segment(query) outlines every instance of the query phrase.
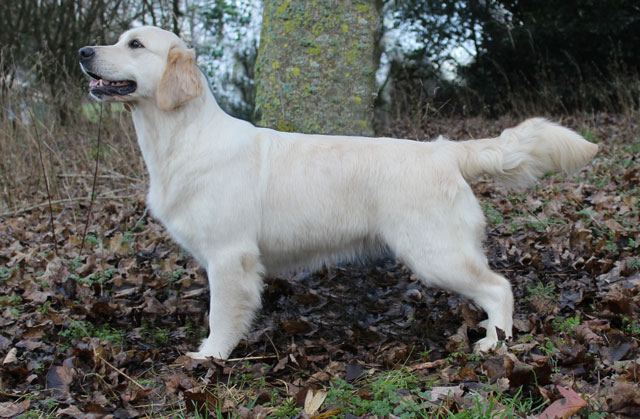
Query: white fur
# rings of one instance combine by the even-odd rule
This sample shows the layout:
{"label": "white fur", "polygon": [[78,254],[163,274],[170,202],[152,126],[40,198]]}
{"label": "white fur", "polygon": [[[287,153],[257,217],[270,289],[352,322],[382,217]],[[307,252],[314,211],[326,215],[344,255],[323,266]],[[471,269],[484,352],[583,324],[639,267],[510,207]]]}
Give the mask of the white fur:
{"label": "white fur", "polygon": [[[146,26],[126,32],[115,46],[99,47],[94,71],[107,78],[136,80],[138,91],[119,100],[126,101],[131,109],[138,139],[150,176],[148,202],[155,216],[164,223],[174,238],[207,269],[211,294],[209,336],[193,356],[226,358],[247,331],[260,304],[262,277],[366,254],[388,248],[427,284],[454,291],[474,301],[488,313],[487,336],[475,345],[482,352],[496,346],[498,327],[511,337],[513,300],[509,282],[489,269],[482,245],[485,232],[484,215],[467,182],[485,172],[511,185],[526,186],[547,171],[573,171],[590,161],[598,148],[570,130],[540,119],[531,119],[493,139],[459,142],[441,141],[426,143],[399,139],[309,135],[259,128],[224,114],[206,87],[198,96],[173,110],[163,111],[158,107],[156,89],[166,67],[170,47],[187,48],[174,34]],[[145,44],[145,50],[128,50],[127,43],[134,38]]]}

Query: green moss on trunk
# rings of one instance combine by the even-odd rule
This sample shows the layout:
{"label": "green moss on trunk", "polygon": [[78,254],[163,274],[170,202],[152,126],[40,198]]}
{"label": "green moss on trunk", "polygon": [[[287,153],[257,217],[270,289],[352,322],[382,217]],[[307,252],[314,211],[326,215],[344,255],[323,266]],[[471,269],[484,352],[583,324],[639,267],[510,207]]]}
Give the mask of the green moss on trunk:
{"label": "green moss on trunk", "polygon": [[380,25],[379,4],[378,0],[349,0],[341,1],[315,0],[266,0],[264,4],[264,12],[260,45],[256,65],[256,77],[257,87],[255,119],[259,125],[287,131],[330,134],[373,135],[372,122],[372,112],[375,95],[375,72],[378,62],[377,45]]}

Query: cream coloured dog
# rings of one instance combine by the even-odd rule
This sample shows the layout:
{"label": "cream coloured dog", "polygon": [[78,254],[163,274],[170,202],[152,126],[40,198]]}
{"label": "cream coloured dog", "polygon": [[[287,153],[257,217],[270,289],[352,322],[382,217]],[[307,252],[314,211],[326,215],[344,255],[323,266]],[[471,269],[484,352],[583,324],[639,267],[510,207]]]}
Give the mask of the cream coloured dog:
{"label": "cream coloured dog", "polygon": [[486,336],[475,344],[476,351],[487,351],[497,346],[499,328],[510,338],[512,331],[513,296],[508,280],[490,269],[483,251],[485,224],[483,212],[467,182],[485,173],[513,187],[528,186],[547,171],[576,171],[594,156],[598,148],[572,131],[542,119],[530,119],[495,138],[457,142],[446,141],[424,142],[384,138],[309,135],[259,128],[225,114],[217,104],[194,60],[194,53],[175,34],[153,27],[142,27],[125,32],[114,46],[83,47],[79,52],[82,69],[91,77],[90,94],[98,100],[123,102],[131,112],[142,153],[150,175],[148,203],[154,215],[162,221],[173,237],[207,269],[210,291],[209,334],[192,358],[227,357],[247,331],[261,303],[262,277],[347,259],[388,249],[422,279],[422,283],[454,291],[472,300],[487,313]]}

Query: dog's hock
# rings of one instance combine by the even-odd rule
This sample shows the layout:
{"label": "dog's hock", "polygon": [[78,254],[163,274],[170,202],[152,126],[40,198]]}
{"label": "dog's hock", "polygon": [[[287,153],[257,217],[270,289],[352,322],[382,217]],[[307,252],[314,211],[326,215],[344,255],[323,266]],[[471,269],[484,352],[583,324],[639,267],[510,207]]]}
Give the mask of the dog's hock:
{"label": "dog's hock", "polygon": [[195,52],[191,49],[185,49],[178,46],[173,46],[170,50],[168,56],[166,69],[157,87],[156,94],[157,106],[164,111],[171,111],[185,104],[200,95],[202,91],[202,84],[200,72],[195,63]]}

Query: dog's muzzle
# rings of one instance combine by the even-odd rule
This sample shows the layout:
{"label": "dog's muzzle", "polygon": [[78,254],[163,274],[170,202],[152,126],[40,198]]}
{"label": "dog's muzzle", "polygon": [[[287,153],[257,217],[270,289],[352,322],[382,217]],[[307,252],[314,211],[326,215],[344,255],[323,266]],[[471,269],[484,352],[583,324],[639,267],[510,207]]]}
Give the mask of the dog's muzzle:
{"label": "dog's muzzle", "polygon": [[92,63],[96,55],[95,48],[86,46],[82,48],[78,51],[80,60],[80,64],[82,71],[93,79],[89,82],[90,94],[97,99],[102,99],[106,96],[125,96],[135,92],[137,85],[135,81],[129,80],[110,80],[93,71]]}

